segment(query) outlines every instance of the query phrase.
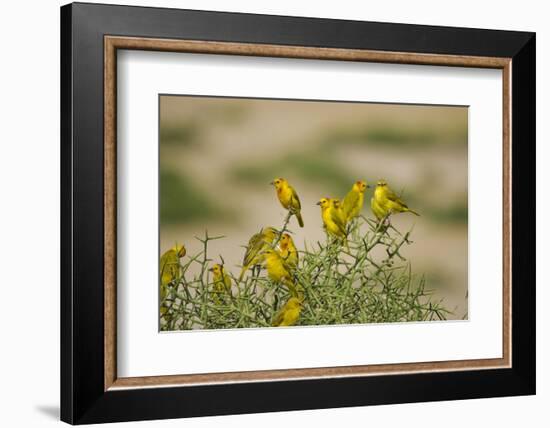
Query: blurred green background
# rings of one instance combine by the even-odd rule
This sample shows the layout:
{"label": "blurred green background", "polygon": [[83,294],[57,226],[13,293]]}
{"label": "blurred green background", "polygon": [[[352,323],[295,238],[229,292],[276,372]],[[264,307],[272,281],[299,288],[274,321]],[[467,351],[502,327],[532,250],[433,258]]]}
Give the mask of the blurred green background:
{"label": "blurred green background", "polygon": [[[224,239],[211,242],[210,256],[224,259],[226,268],[238,275],[245,245],[251,235],[264,226],[280,227],[285,215],[269,182],[276,176],[285,177],[296,189],[301,199],[305,228],[300,230],[293,218],[290,224],[298,249],[303,248],[304,239],[309,243],[325,240],[317,201],[324,196],[343,197],[356,179],[366,179],[371,185],[383,177],[421,217],[404,214],[394,216],[392,222],[399,230],[405,231],[414,226],[412,238],[415,243],[402,252],[412,263],[413,272],[426,275],[428,287],[436,290],[436,298],[443,298],[447,308],[453,311],[452,319],[464,319],[467,313],[468,127],[468,111],[466,107],[430,106],[244,99],[179,96],[160,96],[160,248],[161,254],[177,242],[186,244],[189,254],[199,253],[202,244],[193,237],[203,235],[206,228],[210,235],[225,235]],[[367,189],[363,214],[371,216],[370,199],[373,189]]]}

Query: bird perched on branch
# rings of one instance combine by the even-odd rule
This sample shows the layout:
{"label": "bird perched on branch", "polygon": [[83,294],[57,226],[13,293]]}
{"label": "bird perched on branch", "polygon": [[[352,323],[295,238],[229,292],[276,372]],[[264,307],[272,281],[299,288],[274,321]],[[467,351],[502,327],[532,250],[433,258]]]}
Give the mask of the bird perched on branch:
{"label": "bird perched on branch", "polygon": [[181,276],[181,267],[179,259],[184,257],[186,254],[186,249],[184,245],[176,245],[174,247],[167,251],[161,256],[159,265],[160,273],[160,292],[161,306],[160,311],[163,316],[167,309],[166,303],[163,303],[167,296],[168,287],[170,284],[179,280]]}
{"label": "bird perched on branch", "polygon": [[360,215],[364,202],[364,193],[366,189],[370,187],[366,182],[362,180],[358,180],[353,184],[352,188],[345,197],[343,201],[342,206],[347,222]]}
{"label": "bird perched on branch", "polygon": [[273,249],[268,249],[263,252],[268,275],[271,280],[275,282],[281,282],[287,286],[293,296],[297,296],[297,292],[292,275],[291,268],[287,265],[285,263],[279,252]]}
{"label": "bird perched on branch", "polygon": [[292,237],[288,233],[284,233],[281,237],[279,244],[281,258],[283,259],[285,265],[292,271],[293,271],[297,268],[299,259],[298,252],[293,241]]}
{"label": "bird perched on branch", "polygon": [[299,318],[302,306],[302,303],[300,299],[296,297],[291,297],[287,302],[276,315],[272,322],[272,326],[290,326],[295,325]]}
{"label": "bird perched on branch", "polygon": [[347,245],[347,241],[346,237],[347,233],[346,229],[345,216],[341,207],[338,199],[328,198],[321,198],[317,204],[321,207],[321,214],[324,226],[328,234],[340,239]]}
{"label": "bird perched on branch", "polygon": [[265,227],[251,237],[248,243],[243,260],[243,266],[238,280],[241,281],[246,271],[253,266],[263,262],[264,258],[262,251],[270,248],[273,243],[278,237],[280,232],[273,227]]}
{"label": "bird perched on branch", "polygon": [[282,178],[275,178],[270,184],[274,185],[275,187],[278,198],[282,206],[286,209],[292,214],[295,215],[300,227],[304,227],[303,220],[301,214],[301,204],[298,196],[294,188],[290,185],[286,179]]}
{"label": "bird perched on branch", "polygon": [[226,272],[224,266],[220,264],[214,264],[209,270],[213,273],[214,291],[216,295],[216,299],[219,304],[219,296],[225,293],[230,293],[231,291],[232,282],[230,276]]}
{"label": "bird perched on branch", "polygon": [[415,215],[420,216],[417,212],[409,208],[406,203],[395,194],[389,187],[386,181],[382,179],[378,181],[373,197],[371,199],[371,209],[379,221],[394,213],[409,212]]}
{"label": "bird perched on branch", "polygon": [[330,212],[331,218],[339,227],[343,227],[345,233],[346,227],[347,222],[345,214],[341,203],[338,198],[331,198],[330,201],[331,205],[330,208]]}

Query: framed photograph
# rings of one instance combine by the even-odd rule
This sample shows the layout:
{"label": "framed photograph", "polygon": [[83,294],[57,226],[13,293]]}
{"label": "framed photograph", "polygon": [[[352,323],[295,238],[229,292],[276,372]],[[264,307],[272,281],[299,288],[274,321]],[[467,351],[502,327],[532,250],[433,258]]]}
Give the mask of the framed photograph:
{"label": "framed photograph", "polygon": [[534,33],[87,4],[76,4],[61,7],[61,149],[62,163],[61,418],[75,424],[535,394],[535,37]]}

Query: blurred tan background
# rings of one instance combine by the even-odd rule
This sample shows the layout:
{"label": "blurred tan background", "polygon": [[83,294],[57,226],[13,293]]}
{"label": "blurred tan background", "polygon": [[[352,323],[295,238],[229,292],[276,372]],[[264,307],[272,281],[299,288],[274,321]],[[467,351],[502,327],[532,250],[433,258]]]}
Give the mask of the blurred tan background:
{"label": "blurred tan background", "polygon": [[[286,211],[280,206],[270,182],[276,176],[285,177],[296,189],[301,200],[305,228],[300,229],[293,217],[289,225],[298,249],[302,249],[305,238],[309,243],[325,240],[317,201],[324,196],[343,197],[356,179],[365,179],[372,185],[384,177],[395,192],[403,192],[403,198],[421,217],[405,214],[393,215],[392,222],[402,233],[413,227],[412,244],[401,252],[410,260],[414,274],[427,276],[427,287],[435,290],[435,300],[444,299],[445,306],[453,312],[449,319],[467,318],[467,223],[468,111],[466,107],[455,107],[244,99],[177,96],[160,96],[160,253],[177,243],[185,243],[189,256],[198,253],[203,245],[193,237],[202,237],[206,228],[210,236],[225,235],[224,239],[210,242],[209,256],[219,262],[222,255],[227,269],[237,276],[247,240],[263,226],[281,227]],[[372,217],[370,209],[371,188],[366,191],[363,214]]]}

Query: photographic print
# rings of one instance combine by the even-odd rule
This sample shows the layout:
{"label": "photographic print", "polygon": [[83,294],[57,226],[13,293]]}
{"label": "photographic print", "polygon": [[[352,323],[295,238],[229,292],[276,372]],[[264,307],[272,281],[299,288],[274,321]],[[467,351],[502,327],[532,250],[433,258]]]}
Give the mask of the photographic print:
{"label": "photographic print", "polygon": [[159,325],[161,331],[281,327],[459,320],[468,320],[468,108],[461,106],[404,105],[314,100],[295,100],[159,95],[159,216],[160,220],[159,277],[159,289]]}

